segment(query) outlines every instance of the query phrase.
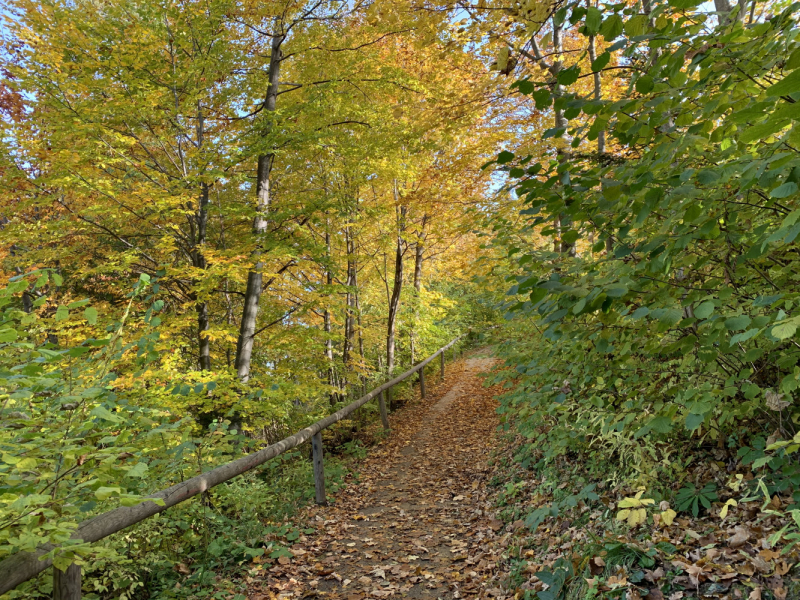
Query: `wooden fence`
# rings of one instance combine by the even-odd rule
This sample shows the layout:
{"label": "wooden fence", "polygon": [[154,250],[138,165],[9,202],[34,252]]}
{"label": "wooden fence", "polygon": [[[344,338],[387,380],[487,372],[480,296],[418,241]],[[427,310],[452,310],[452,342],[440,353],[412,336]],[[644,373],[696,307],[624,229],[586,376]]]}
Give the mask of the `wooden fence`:
{"label": "wooden fence", "polygon": [[[145,500],[135,506],[121,507],[96,516],[80,524],[72,536],[73,540],[93,543],[131,526],[265,463],[269,460],[311,439],[316,503],[326,503],[321,431],[346,417],[377,396],[383,428],[389,429],[385,396],[391,394],[391,388],[418,372],[422,398],[426,396],[424,368],[438,356],[441,363],[441,376],[444,377],[445,363],[445,351],[452,348],[464,335],[456,338],[430,356],[397,377],[383,384],[340,410],[280,441],[260,450],[168,488],[147,496],[160,502]],[[0,562],[0,594],[4,594],[52,566],[52,558],[42,558],[55,549],[51,544],[44,544],[32,552],[19,552]],[[81,565],[72,564],[65,572],[53,567],[53,600],[81,600]]]}

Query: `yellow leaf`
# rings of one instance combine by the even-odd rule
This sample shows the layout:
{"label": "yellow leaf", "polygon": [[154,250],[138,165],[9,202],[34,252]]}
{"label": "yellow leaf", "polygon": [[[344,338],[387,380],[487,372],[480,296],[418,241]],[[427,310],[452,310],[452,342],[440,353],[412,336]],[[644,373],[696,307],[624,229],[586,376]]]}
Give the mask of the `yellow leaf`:
{"label": "yellow leaf", "polygon": [[507,46],[500,49],[496,62],[498,71],[503,71],[506,69],[508,62],[510,50]]}
{"label": "yellow leaf", "polygon": [[642,504],[638,499],[634,498],[625,498],[619,502],[618,506],[621,508],[633,508],[638,507]]}
{"label": "yellow leaf", "polygon": [[647,513],[643,507],[638,509],[633,509],[631,510],[627,520],[629,526],[634,527],[645,522]]}
{"label": "yellow leaf", "polygon": [[627,519],[631,511],[627,509],[626,510],[622,510],[617,513],[616,519],[619,521],[623,521]]}
{"label": "yellow leaf", "polygon": [[676,511],[670,509],[661,512],[661,517],[663,521],[667,526],[671,526],[676,515]]}
{"label": "yellow leaf", "polygon": [[27,457],[17,462],[15,468],[20,471],[32,470],[32,469],[36,468],[37,464],[37,460],[33,458]]}
{"label": "yellow leaf", "polygon": [[729,499],[722,508],[720,512],[720,517],[723,521],[725,519],[728,513],[729,506],[736,506],[738,505],[737,501],[733,499]]}

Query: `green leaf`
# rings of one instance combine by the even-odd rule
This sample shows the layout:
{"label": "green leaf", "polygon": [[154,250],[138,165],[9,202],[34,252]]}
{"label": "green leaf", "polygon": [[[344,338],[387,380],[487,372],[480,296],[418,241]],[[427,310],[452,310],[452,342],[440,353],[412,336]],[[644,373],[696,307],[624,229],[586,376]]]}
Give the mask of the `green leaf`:
{"label": "green leaf", "polygon": [[116,494],[121,494],[121,488],[117,487],[100,487],[94,492],[97,499],[102,501],[107,499]]}
{"label": "green leaf", "polygon": [[761,330],[757,328],[753,328],[755,329],[750,329],[743,333],[736,334],[731,338],[730,343],[731,345],[746,341],[756,336]]}
{"label": "green leaf", "polygon": [[669,0],[669,5],[675,8],[680,9],[688,9],[701,4],[704,0]]}
{"label": "green leaf", "polygon": [[76,301],[70,302],[67,306],[70,310],[84,306],[90,302],[90,299],[83,299]]}
{"label": "green leaf", "polygon": [[15,341],[18,337],[18,333],[15,329],[9,328],[0,329],[0,343],[6,343]]}
{"label": "green leaf", "polygon": [[585,22],[586,30],[589,35],[595,35],[599,32],[602,19],[602,13],[598,8],[590,7],[587,11]]}
{"label": "green leaf", "polygon": [[789,58],[784,65],[784,69],[788,70],[792,70],[800,68],[800,48],[796,48],[791,54]]}
{"label": "green leaf", "polygon": [[139,462],[131,468],[126,472],[126,476],[129,477],[142,478],[146,476],[148,472],[149,468],[147,464],[142,462]]}
{"label": "green leaf", "polygon": [[84,311],[84,317],[91,325],[95,325],[97,321],[97,310],[93,307],[87,307]]}
{"label": "green leaf", "polygon": [[710,185],[717,182],[720,178],[720,175],[716,171],[708,169],[703,169],[698,173],[697,178],[700,183],[704,185]]}
{"label": "green leaf", "polygon": [[706,319],[714,312],[715,306],[713,302],[707,301],[701,304],[693,311],[696,318],[701,319]]}
{"label": "green leaf", "polygon": [[570,85],[576,82],[580,75],[580,67],[576,65],[575,66],[562,70],[558,73],[557,78],[558,83],[562,85]]}
{"label": "green leaf", "polygon": [[113,422],[119,422],[123,419],[111,412],[101,405],[98,405],[92,410],[90,414],[97,417]]}
{"label": "green leaf", "polygon": [[628,293],[627,287],[619,285],[615,285],[606,289],[606,293],[608,297],[616,298],[621,297]]}
{"label": "green leaf", "polygon": [[651,420],[648,424],[649,428],[660,433],[669,433],[672,429],[672,419],[665,416],[658,416]]}
{"label": "green leaf", "polygon": [[534,305],[539,302],[547,296],[548,290],[544,288],[534,288],[530,294],[530,302]]}
{"label": "green leaf", "polygon": [[55,316],[56,321],[66,320],[69,316],[69,311],[66,306],[60,305],[57,309]]}
{"label": "green leaf", "polygon": [[514,159],[514,154],[507,151],[503,151],[499,153],[497,160],[497,164],[506,164],[510,162]]}
{"label": "green leaf", "polygon": [[619,15],[615,14],[604,20],[598,32],[605,38],[605,40],[610,42],[620,36],[623,31],[623,23],[622,19]]}
{"label": "green leaf", "polygon": [[795,324],[791,322],[785,322],[774,326],[771,331],[771,335],[780,340],[787,339],[791,337],[795,334],[797,328]]}
{"label": "green leaf", "polygon": [[639,14],[632,17],[624,24],[624,31],[628,37],[634,37],[642,35],[646,33],[648,25],[648,16]]}
{"label": "green leaf", "polygon": [[745,315],[741,315],[739,316],[726,319],[725,324],[727,330],[732,331],[736,331],[743,330],[750,324],[751,320],[749,316]]}
{"label": "green leaf", "polygon": [[600,71],[607,66],[610,61],[611,57],[610,53],[606,51],[596,58],[591,64],[591,70],[595,72]]}
{"label": "green leaf", "polygon": [[783,96],[792,94],[800,91],[800,70],[794,70],[794,71],[775,84],[766,89],[767,95],[774,96]]}
{"label": "green leaf", "polygon": [[769,197],[777,199],[782,199],[792,195],[798,191],[798,185],[792,182],[787,182],[770,191]]}
{"label": "green leaf", "polygon": [[752,463],[751,468],[754,470],[762,467],[772,461],[773,457],[771,456],[765,456],[757,459]]}
{"label": "green leaf", "polygon": [[544,88],[540,88],[534,92],[531,96],[534,99],[537,110],[542,110],[550,106],[552,102],[552,94],[548,89]]}
{"label": "green leaf", "polygon": [[696,430],[697,428],[701,426],[705,419],[705,415],[691,413],[686,416],[685,426],[687,430],[692,431]]}
{"label": "green leaf", "polygon": [[70,349],[66,352],[67,356],[74,357],[79,357],[91,351],[91,348],[87,346],[78,346]]}
{"label": "green leaf", "polygon": [[635,87],[636,91],[641,94],[647,94],[653,89],[654,85],[654,80],[652,76],[648,75],[643,75],[636,80]]}
{"label": "green leaf", "polygon": [[683,317],[682,311],[677,309],[669,309],[663,311],[658,320],[660,322],[669,326],[673,326],[680,322]]}
{"label": "green leaf", "polygon": [[526,80],[521,80],[516,83],[516,86],[520,93],[524,95],[529,95],[536,89],[532,81]]}

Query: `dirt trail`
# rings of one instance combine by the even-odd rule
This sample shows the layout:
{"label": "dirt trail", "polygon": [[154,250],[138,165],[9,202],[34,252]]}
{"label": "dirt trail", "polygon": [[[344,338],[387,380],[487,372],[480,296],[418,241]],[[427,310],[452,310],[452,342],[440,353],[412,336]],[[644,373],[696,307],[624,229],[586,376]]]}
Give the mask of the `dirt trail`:
{"label": "dirt trail", "polygon": [[444,383],[432,376],[427,400],[415,400],[391,416],[392,434],[370,454],[359,469],[360,479],[340,492],[331,506],[309,508],[304,514],[304,521],[317,532],[300,538],[291,549],[295,557],[273,566],[263,565],[264,571],[252,580],[250,599],[318,597],[357,600],[372,598],[468,598],[503,597],[497,582],[499,575],[494,547],[500,522],[492,519],[486,488],[489,470],[487,463],[497,425],[495,391],[483,388],[478,374],[490,368],[493,362],[486,354],[477,353],[449,367]]}

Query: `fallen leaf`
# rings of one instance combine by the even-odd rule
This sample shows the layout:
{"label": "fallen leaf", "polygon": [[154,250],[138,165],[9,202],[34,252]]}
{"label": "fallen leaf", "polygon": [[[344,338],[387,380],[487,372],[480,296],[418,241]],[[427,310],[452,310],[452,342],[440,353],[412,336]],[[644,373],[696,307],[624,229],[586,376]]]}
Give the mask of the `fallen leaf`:
{"label": "fallen leaf", "polygon": [[656,583],[665,576],[665,572],[663,567],[659,566],[658,568],[652,571],[645,568],[645,579],[651,583]]}
{"label": "fallen leaf", "polygon": [[791,565],[784,560],[782,560],[776,564],[775,570],[775,574],[779,576],[785,575],[790,569]]}
{"label": "fallen leaf", "polygon": [[619,576],[612,576],[608,578],[607,582],[608,586],[619,587],[627,584],[627,578],[623,575]]}
{"label": "fallen leaf", "polygon": [[750,538],[750,531],[745,527],[739,526],[735,528],[735,534],[728,539],[728,545],[733,548],[737,548],[745,544]]}
{"label": "fallen leaf", "polygon": [[677,514],[673,509],[668,509],[660,513],[661,518],[667,526],[671,526]]}
{"label": "fallen leaf", "polygon": [[604,570],[605,562],[602,557],[597,556],[599,557],[595,557],[589,561],[589,566],[591,574],[594,576],[600,575]]}
{"label": "fallen leaf", "polygon": [[770,561],[775,559],[780,558],[781,554],[778,552],[771,549],[763,549],[758,554],[766,561]]}

